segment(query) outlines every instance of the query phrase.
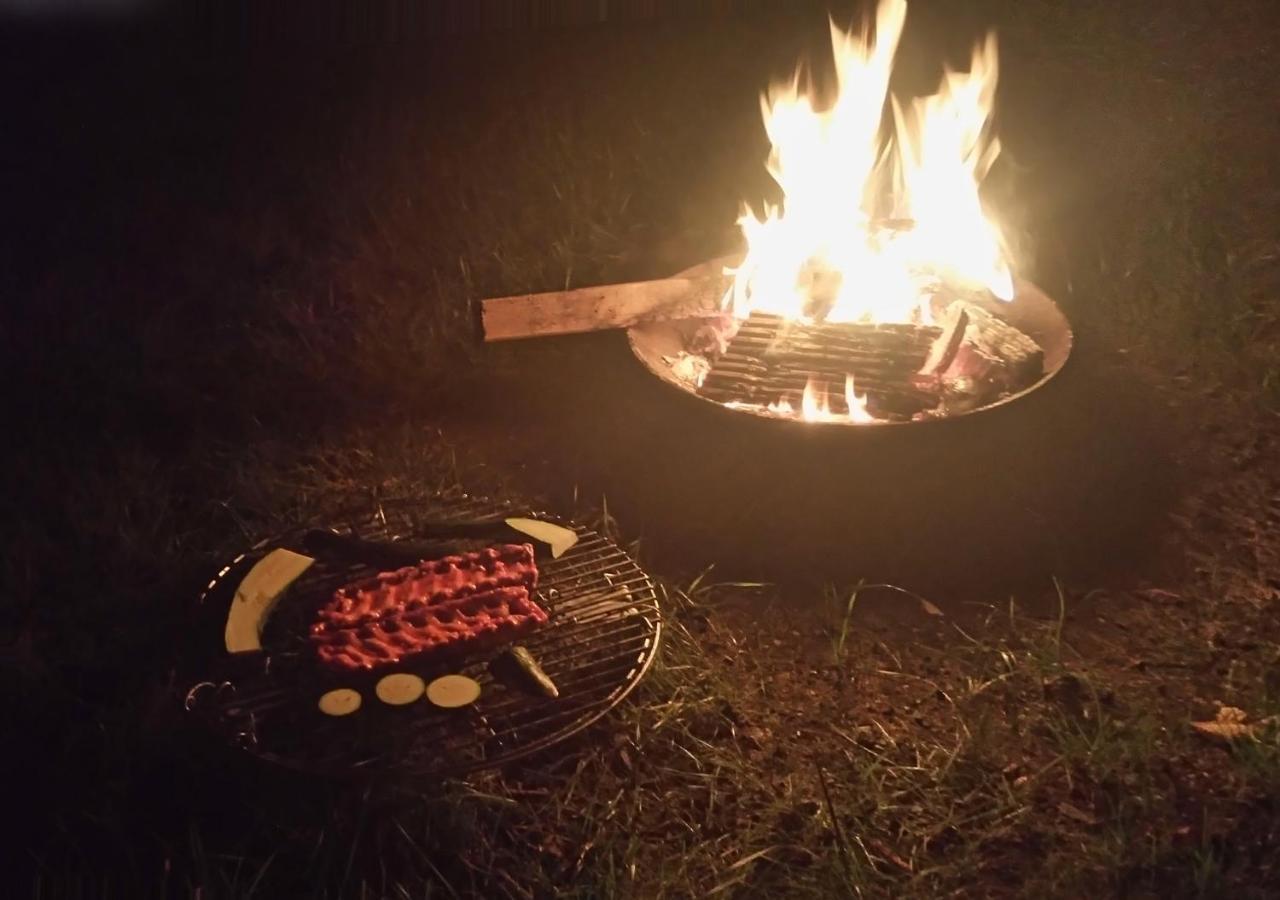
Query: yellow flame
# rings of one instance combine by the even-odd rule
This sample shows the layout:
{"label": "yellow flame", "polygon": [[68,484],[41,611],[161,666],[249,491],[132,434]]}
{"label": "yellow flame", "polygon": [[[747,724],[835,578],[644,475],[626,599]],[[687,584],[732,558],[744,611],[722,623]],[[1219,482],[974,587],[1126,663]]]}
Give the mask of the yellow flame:
{"label": "yellow flame", "polygon": [[[872,423],[878,420],[867,410],[867,396],[856,394],[853,375],[846,375],[844,395],[848,412],[839,413],[832,410],[830,395],[825,385],[820,386],[816,379],[811,376],[808,380],[802,395],[799,418],[807,422],[850,422],[858,424]],[[776,414],[794,416],[796,411],[785,397],[768,406],[769,411]]]}
{"label": "yellow flame", "polygon": [[769,412],[777,415],[788,416],[794,416],[795,410],[787,397],[783,396],[766,407]]}
{"label": "yellow flame", "polygon": [[819,392],[814,379],[810,377],[803,392],[801,407],[801,417],[806,421],[811,422],[834,421],[836,417],[831,413],[829,405],[829,397],[825,387]]}
{"label": "yellow flame", "polygon": [[800,410],[796,409],[786,394],[766,405],[751,402],[731,401],[724,403],[727,408],[761,412],[784,418],[797,418],[807,422],[847,422],[857,424],[875,423],[879,420],[868,411],[868,396],[856,394],[854,376],[850,373],[846,377],[844,395],[847,413],[838,413],[831,409],[830,395],[825,386],[820,388],[816,377],[810,376],[802,393]]}
{"label": "yellow flame", "polygon": [[848,411],[846,416],[850,421],[861,424],[877,421],[869,412],[867,408],[867,398],[865,394],[859,395],[855,392],[854,377],[851,373],[846,376],[845,397]]}
{"label": "yellow flame", "polygon": [[[939,279],[985,288],[1004,300],[1013,297],[1012,280],[999,231],[984,213],[977,188],[1000,149],[987,135],[997,72],[994,36],[975,49],[968,73],[947,72],[937,94],[904,105],[894,102],[893,135],[884,136],[882,126],[890,73],[906,14],[906,0],[882,0],[876,13],[875,39],[831,28],[838,92],[831,106],[818,111],[797,80],[773,86],[761,100],[764,123],[771,145],[767,168],[783,191],[784,207],[766,207],[763,219],[746,210],[739,221],[749,249],[741,265],[727,271],[735,277],[727,299],[740,317],[756,309],[802,320],[913,322],[928,321],[931,289]],[[887,211],[895,221],[891,227],[874,220],[872,213]]]}

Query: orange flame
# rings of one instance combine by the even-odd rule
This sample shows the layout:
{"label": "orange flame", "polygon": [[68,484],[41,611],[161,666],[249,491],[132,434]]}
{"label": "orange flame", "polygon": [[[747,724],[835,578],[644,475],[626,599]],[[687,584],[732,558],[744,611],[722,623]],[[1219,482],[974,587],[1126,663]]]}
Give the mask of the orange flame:
{"label": "orange flame", "polygon": [[[894,133],[886,138],[881,126],[893,61],[906,15],[906,0],[882,0],[877,11],[875,39],[830,27],[839,95],[827,109],[815,110],[812,98],[801,91],[798,78],[772,87],[762,99],[763,122],[772,147],[767,167],[785,195],[782,207],[767,206],[762,219],[745,210],[739,221],[749,248],[740,266],[726,270],[735,277],[725,300],[739,317],[758,310],[804,320],[899,322],[927,321],[932,288],[939,279],[986,289],[1003,300],[1013,297],[1012,278],[999,230],[985,214],[979,198],[979,184],[1000,150],[988,133],[997,72],[994,36],[975,48],[968,73],[947,72],[937,94],[904,105],[894,99]],[[877,224],[872,211],[883,211],[883,197],[890,196],[895,227]]]}
{"label": "orange flame", "polygon": [[[875,423],[877,419],[867,410],[867,396],[855,393],[854,378],[851,374],[846,376],[844,394],[847,412],[839,413],[832,410],[830,395],[825,385],[820,386],[816,378],[810,377],[802,394],[799,418],[807,422],[849,422],[857,424]],[[794,416],[796,411],[785,397],[768,406],[768,410],[779,415]]]}

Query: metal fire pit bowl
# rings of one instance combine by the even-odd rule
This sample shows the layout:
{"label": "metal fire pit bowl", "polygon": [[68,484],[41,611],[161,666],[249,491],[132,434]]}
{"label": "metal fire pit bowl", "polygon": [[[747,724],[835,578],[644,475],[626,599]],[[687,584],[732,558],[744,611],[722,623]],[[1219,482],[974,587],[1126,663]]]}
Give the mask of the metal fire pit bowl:
{"label": "metal fire pit bowl", "polygon": [[[496,651],[455,662],[409,660],[373,674],[329,672],[317,663],[306,636],[316,610],[339,586],[371,576],[373,567],[318,560],[282,597],[263,631],[263,652],[228,655],[222,643],[223,625],[237,585],[255,562],[272,549],[283,547],[301,551],[302,530],[260,543],[225,566],[201,594],[178,676],[181,702],[207,730],[256,757],[297,770],[322,775],[393,774],[426,777],[451,777],[512,762],[575,735],[620,703],[646,674],[657,652],[661,629],[654,584],[633,559],[612,541],[580,525],[538,515],[577,530],[580,541],[557,559],[540,560],[536,599],[550,615],[548,623],[522,641],[558,686],[561,695],[556,700],[511,689],[491,678],[486,664]],[[424,501],[389,501],[341,520],[339,530],[367,539],[390,541],[415,538],[418,523],[438,524],[524,513],[488,500],[457,494]],[[378,702],[373,684],[392,671],[414,671],[426,680],[448,673],[463,673],[482,684],[480,700],[461,710],[438,709],[424,699],[396,708]],[[315,704],[322,693],[338,686],[359,690],[363,703],[355,713],[337,718],[322,715]]]}
{"label": "metal fire pit bowl", "polygon": [[[806,422],[773,415],[761,409],[746,407],[731,408],[701,394],[695,386],[677,375],[668,361],[685,349],[685,335],[690,331],[688,319],[647,322],[628,328],[628,341],[633,353],[651,373],[667,384],[726,413],[743,413],[776,422],[814,426],[881,430],[890,426],[919,425],[951,421],[1006,405],[1026,396],[1046,384],[1062,370],[1072,350],[1073,334],[1069,323],[1052,299],[1029,281],[1015,279],[1015,297],[1009,302],[990,301],[987,306],[992,312],[1036,341],[1044,351],[1044,372],[1038,380],[1021,390],[966,412],[909,421],[881,421],[859,424],[846,421],[826,422]],[[682,272],[678,277],[687,278],[714,277],[735,260],[730,256],[706,262]]]}

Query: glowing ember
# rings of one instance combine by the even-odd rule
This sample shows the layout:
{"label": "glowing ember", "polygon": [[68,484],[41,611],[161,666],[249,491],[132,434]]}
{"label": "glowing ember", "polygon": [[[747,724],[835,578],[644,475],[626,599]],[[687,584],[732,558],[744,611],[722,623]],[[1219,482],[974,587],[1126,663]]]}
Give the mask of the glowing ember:
{"label": "glowing ember", "polygon": [[[772,147],[767,168],[784,193],[782,207],[767,205],[762,219],[746,209],[739,221],[749,248],[740,266],[726,270],[734,278],[725,303],[738,318],[760,311],[809,322],[931,323],[931,301],[940,283],[987,291],[1004,300],[1013,298],[1012,278],[999,230],[983,212],[978,186],[998,153],[998,143],[987,135],[997,73],[994,36],[975,47],[968,73],[946,72],[937,94],[902,103],[888,94],[889,76],[906,15],[906,0],[882,0],[876,15],[874,39],[831,28],[838,92],[827,109],[815,109],[813,98],[801,90],[798,77],[770,88],[762,100],[763,121]],[[809,421],[829,421],[816,392],[806,391],[799,415]],[[882,126],[886,101],[892,101],[894,127],[887,136]],[[874,421],[861,401],[851,404],[856,421]],[[785,415],[792,405],[782,398],[769,411]]]}

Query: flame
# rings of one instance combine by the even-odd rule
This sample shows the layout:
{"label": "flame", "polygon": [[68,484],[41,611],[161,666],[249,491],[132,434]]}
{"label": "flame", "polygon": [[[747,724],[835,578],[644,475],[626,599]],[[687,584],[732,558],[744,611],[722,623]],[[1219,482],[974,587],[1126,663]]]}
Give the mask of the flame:
{"label": "flame", "polygon": [[795,410],[787,397],[783,396],[776,401],[769,404],[766,408],[768,412],[778,415],[790,417],[794,415]]}
{"label": "flame", "polygon": [[810,375],[802,395],[799,413],[786,395],[764,407],[757,403],[730,401],[723,404],[729,408],[765,413],[784,418],[799,418],[807,422],[848,422],[856,424],[865,424],[879,421],[867,409],[867,396],[856,394],[853,375],[846,375],[844,394],[847,412],[842,414],[832,410],[829,393],[824,385],[820,388],[817,379]]}
{"label": "flame", "polygon": [[[867,396],[855,393],[854,378],[851,374],[846,376],[844,395],[847,412],[839,413],[832,410],[830,394],[825,385],[821,386],[815,378],[809,377],[802,395],[799,418],[807,422],[851,422],[857,424],[873,423],[878,420],[867,410]],[[767,407],[770,412],[781,415],[794,416],[795,410],[785,397]]]}
{"label": "flame", "polygon": [[852,422],[860,424],[875,422],[876,420],[869,412],[867,408],[867,395],[856,395],[853,374],[846,375],[845,396],[847,407],[847,418]]}
{"label": "flame", "polygon": [[946,72],[937,94],[903,104],[894,99],[892,135],[884,135],[882,125],[890,75],[906,14],[906,0],[882,0],[876,14],[875,38],[845,32],[830,25],[838,90],[836,98],[826,109],[816,109],[812,98],[800,89],[798,76],[772,87],[762,99],[763,122],[772,147],[766,167],[784,193],[782,207],[767,205],[762,219],[746,209],[739,220],[748,248],[742,264],[726,271],[734,277],[725,305],[741,318],[757,310],[808,321],[928,322],[932,295],[939,280],[988,290],[1007,301],[1013,294],[1012,278],[998,227],[983,213],[978,186],[1000,150],[988,134],[997,70],[994,36],[975,48],[968,73]]}
{"label": "flame", "polygon": [[814,378],[810,377],[803,392],[801,407],[801,416],[804,421],[815,422],[836,421],[837,417],[830,411],[828,391],[824,388],[819,392]]}

